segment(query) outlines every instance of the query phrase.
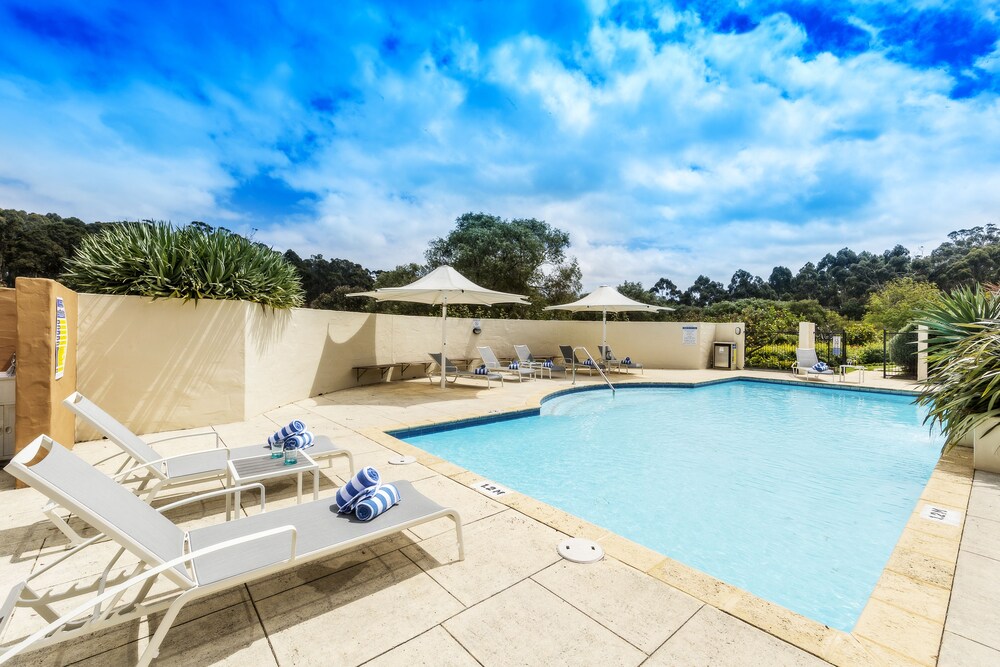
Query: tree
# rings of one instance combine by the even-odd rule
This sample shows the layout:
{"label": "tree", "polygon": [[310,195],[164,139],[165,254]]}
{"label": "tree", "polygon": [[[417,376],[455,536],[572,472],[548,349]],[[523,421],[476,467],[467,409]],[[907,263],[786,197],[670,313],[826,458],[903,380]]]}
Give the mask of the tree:
{"label": "tree", "polygon": [[[450,265],[475,283],[487,288],[504,292],[527,295],[532,302],[531,311],[537,316],[552,296],[580,292],[579,271],[575,258],[567,258],[566,251],[569,245],[569,234],[536,219],[522,219],[504,220],[497,216],[480,213],[466,213],[456,219],[456,226],[446,237],[434,239],[425,254],[429,268]],[[500,305],[489,309],[492,317],[524,314],[526,306]]]}
{"label": "tree", "polygon": [[682,297],[682,304],[703,307],[726,299],[726,291],[722,284],[703,275],[699,275],[691,286],[684,293]]}
{"label": "tree", "polygon": [[728,289],[728,295],[729,299],[734,300],[753,298],[773,299],[775,294],[768,284],[763,281],[760,277],[755,276],[744,270],[740,269],[735,272],[731,279]]}
{"label": "tree", "polygon": [[374,287],[374,274],[360,265],[345,259],[326,260],[322,255],[314,255],[304,261],[293,250],[287,250],[284,255],[285,259],[297,269],[302,280],[306,303],[312,308],[344,310],[365,310],[365,305],[360,299],[346,298],[346,293],[368,291]]}
{"label": "tree", "polygon": [[932,303],[941,295],[935,285],[908,277],[904,277],[891,282],[870,296],[867,306],[867,312],[864,318],[865,322],[878,328],[891,331],[901,331],[916,318],[918,312]]}
{"label": "tree", "polygon": [[665,277],[661,277],[649,291],[657,296],[667,304],[675,304],[680,303],[683,293],[672,281]]}
{"label": "tree", "polygon": [[956,287],[965,286],[970,287],[995,280],[1000,273],[1000,228],[993,224],[955,231],[948,235],[950,240],[942,244],[928,256],[914,261],[914,269],[918,276],[936,284],[943,290],[950,292]]}
{"label": "tree", "polygon": [[14,210],[0,210],[0,281],[11,287],[17,277],[36,277],[56,279],[64,270],[67,259],[72,256],[84,237],[97,230],[98,226],[88,225],[75,217],[63,218],[53,213],[43,215]]}
{"label": "tree", "polygon": [[776,298],[780,300],[787,300],[791,298],[792,290],[793,274],[789,268],[781,266],[774,267],[768,280],[768,284],[774,292]]}

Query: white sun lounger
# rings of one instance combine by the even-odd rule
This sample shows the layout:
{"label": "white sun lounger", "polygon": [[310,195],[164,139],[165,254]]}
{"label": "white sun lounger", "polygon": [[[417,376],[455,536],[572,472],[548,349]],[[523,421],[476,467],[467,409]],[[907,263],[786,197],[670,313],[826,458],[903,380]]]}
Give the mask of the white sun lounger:
{"label": "white sun lounger", "polygon": [[566,374],[566,367],[549,362],[548,366],[543,362],[535,360],[527,345],[514,345],[514,349],[522,365],[526,365],[536,371],[536,375],[547,374],[550,379],[553,372]]}
{"label": "white sun lounger", "polygon": [[815,348],[796,348],[796,361],[792,366],[793,375],[805,373],[807,377],[812,375],[827,376],[831,376],[835,375],[835,371],[829,368],[824,371],[818,371],[813,368],[819,361]]}
{"label": "white sun lounger", "polygon": [[533,378],[535,374],[533,369],[529,367],[520,367],[515,369],[505,368],[493,351],[491,347],[487,346],[479,346],[477,349],[485,365],[488,370],[494,370],[500,373],[506,373],[520,382],[524,380]]}
{"label": "white sun lounger", "polygon": [[623,368],[627,370],[634,369],[639,369],[644,375],[644,368],[641,363],[631,360],[627,363],[620,359],[616,358],[610,346],[599,346],[598,347],[605,363],[614,370],[621,372]]}
{"label": "white sun lounger", "polygon": [[[438,366],[440,373],[444,373],[453,382],[460,378],[464,378],[485,380],[487,384],[487,388],[491,388],[491,381],[499,381],[503,385],[503,376],[496,372],[487,369],[487,373],[475,373],[474,371],[462,370],[453,364],[449,363],[446,358],[443,364],[441,353],[429,353],[429,355]],[[428,372],[428,378],[433,382],[432,374]]]}
{"label": "white sun lounger", "polygon": [[[210,594],[345,551],[412,527],[448,516],[455,524],[459,561],[465,557],[460,515],[453,509],[442,507],[416,491],[408,481],[393,482],[401,494],[401,503],[367,523],[337,512],[332,497],[185,532],[162,515],[161,511],[236,491],[223,489],[192,497],[155,509],[43,434],[18,453],[4,470],[68,509],[102,532],[36,571],[11,590],[0,610],[0,645],[13,613],[19,608],[32,608],[48,625],[0,653],[0,665],[28,649],[39,648],[166,611],[137,664],[145,667],[157,656],[161,642],[184,605]],[[110,539],[121,548],[91,586],[75,582],[64,591],[48,590],[37,592],[31,588],[37,578],[102,539]],[[140,561],[128,575],[108,579],[111,571],[126,550]],[[166,591],[157,590],[154,599],[146,599],[154,583],[161,578],[172,584]],[[51,604],[73,601],[74,607],[60,614]]]}
{"label": "white sun lounger", "polygon": [[[120,447],[128,457],[118,470],[116,478],[119,482],[139,481],[137,492],[145,494],[145,500],[150,503],[162,489],[212,479],[227,480],[228,460],[262,456],[267,453],[263,443],[233,448],[223,447],[217,433],[188,434],[159,440],[156,444],[180,438],[214,436],[216,446],[205,450],[168,457],[161,456],[151,446],[105,411],[77,391],[63,401],[65,406],[96,429],[110,441]],[[349,464],[351,477],[355,472],[353,457],[350,451],[336,447],[328,437],[320,435],[314,439],[314,445],[307,450],[313,460],[326,458],[331,466],[334,457],[345,457]],[[59,514],[57,505],[51,503],[42,510],[73,545],[84,541]],[[129,460],[134,462],[133,467],[128,465]]]}

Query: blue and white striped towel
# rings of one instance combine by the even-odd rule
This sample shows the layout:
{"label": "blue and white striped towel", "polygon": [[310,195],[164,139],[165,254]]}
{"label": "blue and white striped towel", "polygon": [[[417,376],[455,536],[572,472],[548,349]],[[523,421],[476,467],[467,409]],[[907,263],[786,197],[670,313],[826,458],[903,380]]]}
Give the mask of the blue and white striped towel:
{"label": "blue and white striped towel", "polygon": [[387,510],[400,501],[400,496],[397,488],[391,484],[385,484],[378,489],[378,491],[358,503],[355,507],[355,515],[361,521],[369,521]]}
{"label": "blue and white striped towel", "polygon": [[542,367],[545,368],[552,368],[554,363],[550,360],[546,360],[542,362]]}
{"label": "blue and white striped towel", "polygon": [[588,358],[583,361],[583,365],[588,366],[594,366],[594,364],[593,360],[588,357]]}
{"label": "blue and white striped towel", "polygon": [[308,431],[303,431],[303,432],[292,435],[285,439],[283,445],[283,449],[305,449],[314,446],[314,437],[312,433]]}
{"label": "blue and white striped towel", "polygon": [[474,369],[474,374],[481,375],[488,375],[489,371],[485,365],[483,365]]}
{"label": "blue and white striped towel", "polygon": [[812,370],[819,372],[825,372],[829,369],[826,363],[820,361],[812,367]]}
{"label": "blue and white striped towel", "polygon": [[509,370],[518,370],[519,368],[519,362],[517,361],[511,361],[508,367]]}
{"label": "blue and white striped towel", "polygon": [[631,358],[627,356],[620,362],[624,365],[631,365],[632,363]]}
{"label": "blue and white striped towel", "polygon": [[293,435],[300,433],[306,430],[305,424],[302,421],[294,420],[267,438],[267,441],[269,446],[286,439]]}
{"label": "blue and white striped towel", "polygon": [[372,467],[368,466],[363,468],[346,484],[337,491],[335,499],[339,513],[349,512],[354,508],[355,504],[369,495],[377,491],[380,485],[380,474]]}

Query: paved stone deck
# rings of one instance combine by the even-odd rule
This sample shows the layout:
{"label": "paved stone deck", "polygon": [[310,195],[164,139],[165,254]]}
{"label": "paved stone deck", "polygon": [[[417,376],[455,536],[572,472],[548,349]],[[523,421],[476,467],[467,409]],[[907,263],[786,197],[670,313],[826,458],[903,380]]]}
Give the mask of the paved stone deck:
{"label": "paved stone deck", "polygon": [[[940,462],[853,634],[832,630],[528,497],[514,492],[499,502],[468,488],[482,477],[384,435],[385,430],[534,407],[545,394],[570,386],[567,380],[519,382],[488,390],[479,381],[460,381],[443,392],[425,380],[361,386],[276,409],[247,422],[196,429],[192,433],[215,431],[230,446],[254,442],[295,417],[354,452],[357,465],[376,465],[387,480],[408,479],[424,494],[463,513],[467,558],[459,563],[448,521],[424,525],[351,552],[224,592],[191,605],[167,635],[157,664],[326,665],[694,665],[935,664],[940,649],[940,665],[1000,664],[997,601],[1000,589],[1000,476],[979,474],[973,483],[967,450],[957,450]],[[67,541],[41,516],[42,496],[32,489],[14,490],[11,476],[0,472],[0,589],[5,590],[62,553]],[[156,626],[156,619],[119,627],[22,658],[20,665],[125,664],[134,661]],[[556,556],[555,545],[567,535],[598,538],[609,557],[595,565],[572,565]],[[46,583],[63,584],[98,575],[114,549],[106,542]],[[698,382],[736,375],[725,371],[650,371],[613,380]],[[223,520],[222,502],[207,502],[169,516],[187,527]],[[969,514],[964,529],[921,520],[920,508],[927,503]],[[294,503],[294,481],[268,483],[268,509]],[[329,499],[348,474],[344,462],[323,469],[321,498]],[[74,451],[95,464],[117,452],[103,441],[77,444]],[[25,636],[40,625],[21,610],[7,638]],[[167,456],[210,446],[210,438],[171,442]],[[419,462],[406,466],[386,465],[395,453],[415,454]],[[869,373],[864,385],[907,389]],[[256,498],[244,495],[243,513],[257,513]],[[787,374],[740,373],[748,376],[790,378]],[[184,491],[219,488],[219,483],[207,483]]]}

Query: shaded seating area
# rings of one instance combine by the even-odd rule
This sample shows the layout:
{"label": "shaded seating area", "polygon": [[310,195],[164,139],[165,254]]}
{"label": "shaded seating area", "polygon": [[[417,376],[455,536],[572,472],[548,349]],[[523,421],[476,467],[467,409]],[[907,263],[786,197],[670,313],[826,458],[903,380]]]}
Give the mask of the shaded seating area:
{"label": "shaded seating area", "polygon": [[644,370],[643,365],[627,356],[622,359],[616,358],[610,346],[598,346],[603,360],[611,370],[615,370],[619,372],[623,371],[627,372],[633,369],[639,369],[644,375]]}
{"label": "shaded seating area", "polygon": [[[504,378],[500,373],[489,369],[484,366],[479,369],[467,370],[463,370],[439,353],[428,353],[438,367],[441,377],[451,382],[455,382],[460,378],[485,380],[487,384],[487,388],[491,388],[491,382],[499,381],[502,387]],[[428,373],[428,377],[433,383],[433,373]]]}
{"label": "shaded seating area", "polygon": [[[29,649],[36,649],[163,613],[154,633],[136,663],[148,666],[157,655],[161,643],[185,604],[266,576],[273,576],[309,562],[325,558],[441,518],[450,518],[454,525],[460,561],[465,555],[459,512],[433,502],[405,481],[396,482],[401,502],[366,523],[349,514],[339,514],[330,499],[260,513],[239,520],[184,530],[163,516],[162,512],[234,490],[210,492],[155,509],[44,434],[20,451],[4,470],[56,503],[70,509],[101,533],[39,568],[12,589],[0,611],[0,643],[14,613],[24,608],[34,611],[46,625],[0,654],[3,662]],[[33,590],[42,574],[68,569],[64,563],[105,539],[119,546],[99,578],[94,582],[75,581],[67,588]],[[139,562],[125,573],[110,576],[126,551]]]}

